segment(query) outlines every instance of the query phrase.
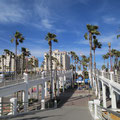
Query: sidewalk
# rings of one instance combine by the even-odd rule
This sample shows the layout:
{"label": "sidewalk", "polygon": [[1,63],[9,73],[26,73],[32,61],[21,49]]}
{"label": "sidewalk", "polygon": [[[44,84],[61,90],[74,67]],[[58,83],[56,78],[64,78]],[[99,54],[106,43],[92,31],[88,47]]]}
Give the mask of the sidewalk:
{"label": "sidewalk", "polygon": [[65,92],[66,93],[61,94],[60,99],[62,99],[62,100],[57,109],[46,110],[46,111],[35,112],[32,114],[21,116],[20,116],[16,118],[12,118],[12,120],[92,120],[92,118],[89,112],[87,102],[88,104],[89,97],[89,93],[88,91],[78,90],[69,90]]}

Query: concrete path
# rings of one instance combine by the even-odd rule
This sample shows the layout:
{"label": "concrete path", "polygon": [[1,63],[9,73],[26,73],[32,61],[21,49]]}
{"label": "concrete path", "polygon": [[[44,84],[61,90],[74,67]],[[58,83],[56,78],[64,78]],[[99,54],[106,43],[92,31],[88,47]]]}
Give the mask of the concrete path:
{"label": "concrete path", "polygon": [[89,99],[88,91],[78,90],[74,91],[75,92],[71,91],[68,91],[65,93],[61,95],[62,101],[59,106],[59,108],[51,110],[36,112],[32,113],[28,115],[21,116],[16,118],[12,118],[12,120],[92,120],[92,118],[88,109],[88,107],[87,103]]}

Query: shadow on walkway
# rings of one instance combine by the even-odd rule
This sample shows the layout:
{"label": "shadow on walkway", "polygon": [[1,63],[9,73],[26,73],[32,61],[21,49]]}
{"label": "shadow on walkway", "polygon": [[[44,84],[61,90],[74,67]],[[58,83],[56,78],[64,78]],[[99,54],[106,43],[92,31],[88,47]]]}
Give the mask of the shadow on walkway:
{"label": "shadow on walkway", "polygon": [[62,107],[69,99],[74,93],[75,92],[77,88],[70,88],[68,89],[63,93],[60,94],[58,98],[57,96],[58,102],[59,100],[58,104],[58,108]]}
{"label": "shadow on walkway", "polygon": [[39,117],[39,116],[27,118],[19,119],[16,120],[40,120],[41,119],[53,117],[59,116],[61,115],[51,115],[53,116],[49,116]]}

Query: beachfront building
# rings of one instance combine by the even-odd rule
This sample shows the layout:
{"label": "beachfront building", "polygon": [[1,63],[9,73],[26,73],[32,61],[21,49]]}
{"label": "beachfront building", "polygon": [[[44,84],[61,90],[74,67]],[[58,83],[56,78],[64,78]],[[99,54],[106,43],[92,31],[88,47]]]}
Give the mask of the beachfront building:
{"label": "beachfront building", "polygon": [[[58,66],[58,70],[66,70],[70,69],[70,58],[66,51],[62,51],[56,50],[52,52],[52,56],[56,58],[57,58],[58,62],[59,62],[60,66]],[[44,55],[44,70],[50,70],[50,63],[49,59],[48,55],[49,57],[49,52],[46,52]],[[55,67],[55,63],[53,60],[52,64],[53,62],[53,64],[52,66],[54,71]]]}
{"label": "beachfront building", "polygon": [[[17,55],[17,73],[21,73],[22,71],[23,69],[23,71],[27,69],[30,71],[36,71],[38,68],[38,59],[36,57],[32,56],[33,57],[22,59],[24,58],[20,55]],[[0,58],[0,72],[14,72],[15,70],[15,57],[13,56],[11,56],[8,54],[4,55],[1,55]],[[24,62],[24,66],[23,64]]]}

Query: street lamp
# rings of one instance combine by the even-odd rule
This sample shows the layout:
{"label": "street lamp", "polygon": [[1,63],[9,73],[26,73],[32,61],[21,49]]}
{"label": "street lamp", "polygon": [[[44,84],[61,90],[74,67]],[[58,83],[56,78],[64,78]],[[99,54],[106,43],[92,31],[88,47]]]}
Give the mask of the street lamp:
{"label": "street lamp", "polygon": [[111,52],[111,43],[109,42],[108,44],[110,57],[110,71],[112,71],[112,65]]}

